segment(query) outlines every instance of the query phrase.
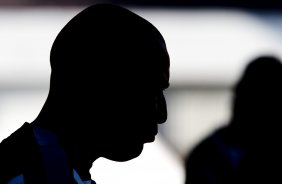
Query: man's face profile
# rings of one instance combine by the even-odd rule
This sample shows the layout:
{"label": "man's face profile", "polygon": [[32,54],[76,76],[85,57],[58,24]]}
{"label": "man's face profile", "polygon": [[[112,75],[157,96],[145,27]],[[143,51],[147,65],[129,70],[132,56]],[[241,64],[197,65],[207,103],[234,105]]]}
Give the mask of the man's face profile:
{"label": "man's face profile", "polygon": [[[88,109],[75,110],[76,115],[79,111],[79,118],[83,120],[85,128],[84,133],[84,141],[89,151],[89,145],[94,145],[98,136],[101,143],[100,148],[103,152],[103,157],[117,161],[126,161],[139,156],[143,149],[145,143],[153,142],[158,132],[158,124],[165,123],[167,116],[166,102],[163,92],[169,85],[169,58],[165,49],[160,53],[157,51],[152,61],[147,62],[144,66],[138,66],[138,70],[131,70],[128,68],[120,70],[116,73],[114,71],[102,77],[103,84],[98,85],[92,81],[96,78],[90,79],[95,90],[85,90],[87,91],[93,91],[89,94],[81,91],[80,107],[85,107]],[[150,57],[152,50],[148,53],[144,52],[145,48],[139,55],[142,55],[141,59]],[[160,63],[158,71],[150,62]],[[120,72],[126,75],[120,78]],[[95,152],[97,147],[93,147],[93,152]],[[92,104],[87,106],[84,103]]]}
{"label": "man's face profile", "polygon": [[[135,84],[133,75],[131,79],[134,84],[132,84],[122,89],[117,98],[118,103],[114,114],[115,119],[112,126],[112,131],[110,137],[112,137],[111,143],[112,142],[114,150],[112,150],[108,153],[114,153],[117,155],[109,155],[109,158],[119,161],[125,161],[137,157],[142,152],[143,146],[146,143],[153,142],[158,132],[158,124],[165,123],[167,116],[166,101],[163,92],[164,89],[168,87],[168,76],[168,70],[160,71],[159,75],[153,75],[148,78],[148,81],[146,81],[140,86],[138,82]],[[145,70],[143,75],[147,75]],[[165,63],[169,61],[161,61]],[[158,76],[164,76],[161,78]]]}

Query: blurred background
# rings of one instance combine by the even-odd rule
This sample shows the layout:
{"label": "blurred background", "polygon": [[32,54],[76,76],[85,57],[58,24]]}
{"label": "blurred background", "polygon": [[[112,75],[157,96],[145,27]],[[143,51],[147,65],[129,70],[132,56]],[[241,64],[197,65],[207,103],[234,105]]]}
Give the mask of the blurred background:
{"label": "blurred background", "polygon": [[66,23],[81,10],[94,3],[115,3],[126,7],[145,18],[155,25],[164,36],[171,59],[171,87],[165,91],[169,115],[166,123],[160,126],[160,133],[154,143],[146,144],[144,151],[141,156],[131,161],[122,163],[113,162],[102,158],[97,160],[91,169],[92,177],[98,184],[120,183],[125,184],[154,184],[158,183],[167,184],[183,184],[185,178],[184,173],[183,160],[202,139],[219,127],[228,124],[232,102],[232,88],[239,78],[246,64],[255,57],[266,54],[282,57],[282,12],[282,3],[275,0],[260,1],[248,0],[139,0],[132,1],[126,0],[107,1],[84,0],[0,0],[0,141],[8,136],[25,122],[32,122],[41,109],[48,93],[50,72],[49,57],[51,46],[57,34]]}

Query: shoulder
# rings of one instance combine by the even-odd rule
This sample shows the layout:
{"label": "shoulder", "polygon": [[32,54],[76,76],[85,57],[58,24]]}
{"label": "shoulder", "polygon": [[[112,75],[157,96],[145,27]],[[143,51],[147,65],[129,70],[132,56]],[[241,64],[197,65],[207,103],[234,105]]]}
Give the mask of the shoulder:
{"label": "shoulder", "polygon": [[[224,134],[225,129],[221,128],[223,129],[220,129],[216,130],[209,135],[203,139],[192,149],[191,153],[192,155],[195,154],[209,154],[209,155],[213,152],[217,152],[219,145],[221,145],[224,141],[223,132]],[[208,153],[207,151],[208,149]]]}
{"label": "shoulder", "polygon": [[[15,151],[22,151],[26,150],[25,148],[30,145],[28,143],[33,140],[32,134],[32,130],[29,124],[28,123],[24,123],[23,125],[0,143],[0,147],[1,153],[0,151],[1,159],[3,156],[7,156],[12,157],[10,156],[14,155]],[[19,152],[15,154],[17,155],[21,152]],[[12,155],[10,155],[11,153]]]}
{"label": "shoulder", "polygon": [[186,167],[193,170],[197,168],[201,170],[204,168],[208,168],[210,169],[224,172],[227,171],[226,168],[234,169],[238,167],[238,164],[244,155],[244,153],[242,149],[236,145],[230,136],[231,132],[228,127],[224,127],[217,130],[207,137],[194,148],[186,159]]}
{"label": "shoulder", "polygon": [[228,129],[224,127],[217,130],[216,130],[206,137],[195,146],[186,157],[186,166],[193,167],[199,167],[214,166],[218,165],[219,161],[223,161],[221,160],[226,157],[226,155],[229,151],[229,144],[228,137],[226,137],[226,136]]}
{"label": "shoulder", "polygon": [[29,159],[27,158],[32,156],[32,153],[35,147],[34,140],[32,133],[32,129],[28,123],[24,123],[23,125],[8,137],[1,142],[0,145],[0,183],[5,183],[12,179],[13,178],[19,175],[21,175],[24,169],[24,162]]}

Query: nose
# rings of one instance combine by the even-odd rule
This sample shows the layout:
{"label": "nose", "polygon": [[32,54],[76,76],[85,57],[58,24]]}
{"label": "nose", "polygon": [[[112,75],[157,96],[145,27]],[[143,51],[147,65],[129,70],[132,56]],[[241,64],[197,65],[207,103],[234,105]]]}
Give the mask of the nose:
{"label": "nose", "polygon": [[164,123],[167,119],[167,107],[165,98],[163,92],[160,93],[160,94],[155,97],[155,118],[157,123],[160,124]]}

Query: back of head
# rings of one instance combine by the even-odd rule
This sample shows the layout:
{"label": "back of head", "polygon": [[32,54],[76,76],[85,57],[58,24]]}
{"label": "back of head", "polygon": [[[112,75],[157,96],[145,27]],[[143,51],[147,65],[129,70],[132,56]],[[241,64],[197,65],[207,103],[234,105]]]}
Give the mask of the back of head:
{"label": "back of head", "polygon": [[276,89],[280,88],[282,72],[281,74],[282,69],[282,65],[279,59],[274,57],[268,56],[262,56],[255,59],[247,65],[247,66],[240,81],[239,82],[236,87],[236,93],[245,94],[250,92],[253,93],[252,96],[256,96],[256,94],[260,94],[263,95],[261,91],[263,91],[263,93],[276,93]]}
{"label": "back of head", "polygon": [[250,126],[256,126],[256,128],[263,128],[267,123],[271,127],[275,127],[280,126],[278,122],[282,120],[281,114],[282,100],[282,65],[279,59],[271,56],[262,56],[255,59],[247,65],[242,77],[239,81],[235,88],[235,97],[233,113],[234,118],[240,121],[244,121],[245,122],[241,125],[245,127]]}

